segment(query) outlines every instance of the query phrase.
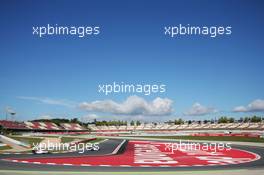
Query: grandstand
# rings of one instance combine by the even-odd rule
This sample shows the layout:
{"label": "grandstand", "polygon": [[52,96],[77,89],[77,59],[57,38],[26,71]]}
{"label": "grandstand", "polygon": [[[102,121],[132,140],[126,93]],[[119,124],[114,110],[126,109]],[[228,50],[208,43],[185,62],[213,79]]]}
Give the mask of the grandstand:
{"label": "grandstand", "polygon": [[81,126],[79,121],[75,123],[70,120],[68,122],[64,122],[68,119],[61,119],[60,121],[52,122],[52,120],[38,121],[32,121],[18,122],[14,121],[0,120],[0,126],[7,130],[21,131],[25,131],[56,132],[75,132],[90,131],[94,133],[98,133],[103,132],[101,133],[112,132],[129,132],[129,133],[137,131],[144,132],[166,132],[189,131],[195,131],[218,130],[226,131],[233,130],[248,130],[253,131],[255,130],[260,131],[264,131],[264,124],[263,120],[255,122],[247,121],[248,122],[241,121],[221,123],[211,122],[206,122],[206,123],[194,121],[182,122],[179,124],[173,122],[157,123],[152,122],[148,123],[139,123],[141,122],[133,123],[122,122],[116,123],[113,121],[108,122],[104,121],[103,123],[99,121],[99,125],[95,123],[90,124],[86,127],[82,124]]}
{"label": "grandstand", "polygon": [[76,130],[80,131],[81,130],[88,130],[84,128],[77,123],[61,123],[60,125],[64,130],[68,130],[72,131]]}
{"label": "grandstand", "polygon": [[14,121],[0,120],[0,127],[1,125],[3,129],[13,131],[11,130],[18,131],[36,131],[47,132],[54,131],[52,132],[73,131],[71,132],[78,131],[87,131],[88,129],[81,126],[77,123],[61,123],[58,125],[52,122],[40,122],[32,121],[20,122]]}
{"label": "grandstand", "polygon": [[0,126],[1,126],[6,129],[21,130],[25,130],[27,129],[24,123],[16,122],[14,121],[0,120]]}
{"label": "grandstand", "polygon": [[62,128],[58,126],[54,123],[50,122],[24,122],[26,126],[28,129],[43,130],[61,130]]}
{"label": "grandstand", "polygon": [[88,126],[92,131],[97,132],[108,132],[129,131],[173,131],[194,130],[264,130],[264,123],[253,123],[247,122],[249,123],[220,123],[200,124],[196,123],[188,124],[186,123],[177,125],[175,124],[160,123],[156,124],[151,123],[145,124],[141,124],[137,126],[130,125],[117,127],[118,126],[106,126],[108,125],[98,126],[92,124]]}

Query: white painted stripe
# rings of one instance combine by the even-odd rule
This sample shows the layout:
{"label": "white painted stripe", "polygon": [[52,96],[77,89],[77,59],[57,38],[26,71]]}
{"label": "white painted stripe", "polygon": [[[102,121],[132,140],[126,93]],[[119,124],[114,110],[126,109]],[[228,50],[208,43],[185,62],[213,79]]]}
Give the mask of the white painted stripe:
{"label": "white painted stripe", "polygon": [[33,162],[33,164],[42,164],[39,162]]}
{"label": "white painted stripe", "polygon": [[56,165],[56,163],[47,163],[45,164],[52,165]]}
{"label": "white painted stripe", "polygon": [[115,149],[112,153],[113,154],[117,154],[117,153],[121,147],[126,141],[127,140],[123,140]]}
{"label": "white painted stripe", "polygon": [[159,167],[172,167],[169,165],[159,165]]}
{"label": "white painted stripe", "polygon": [[61,164],[67,166],[72,166],[74,164],[70,164],[64,163],[66,164]]}
{"label": "white painted stripe", "polygon": [[138,165],[141,167],[152,167],[154,166],[146,165]]}
{"label": "white painted stripe", "polygon": [[125,167],[131,167],[131,165],[120,165],[118,166]]}
{"label": "white painted stripe", "polygon": [[81,166],[92,166],[89,164],[81,164]]}
{"label": "white painted stripe", "polygon": [[22,163],[28,163],[28,161],[19,161]]}
{"label": "white painted stripe", "polygon": [[180,167],[187,167],[189,165],[177,165]]}
{"label": "white painted stripe", "polygon": [[112,165],[98,165],[101,166],[107,166],[108,167]]}
{"label": "white painted stripe", "polygon": [[100,143],[99,144],[104,142],[110,139],[105,139],[96,143]]}

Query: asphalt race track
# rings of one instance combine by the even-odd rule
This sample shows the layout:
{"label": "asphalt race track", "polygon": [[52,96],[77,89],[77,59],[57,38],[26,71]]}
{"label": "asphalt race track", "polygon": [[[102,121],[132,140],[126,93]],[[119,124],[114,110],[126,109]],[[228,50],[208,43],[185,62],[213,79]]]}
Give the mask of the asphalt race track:
{"label": "asphalt race track", "polygon": [[121,172],[119,171],[128,172],[139,172],[162,171],[194,171],[198,170],[202,171],[207,170],[221,170],[246,169],[264,169],[264,147],[254,147],[246,146],[232,145],[232,148],[244,151],[245,153],[248,151],[254,154],[259,155],[257,160],[249,162],[243,163],[223,165],[205,166],[182,166],[184,167],[176,166],[153,167],[141,166],[133,167],[111,166],[102,165],[92,166],[70,166],[67,164],[63,165],[45,164],[40,164],[26,163],[7,161],[5,160],[19,159],[23,159],[29,160],[33,159],[46,160],[56,160],[54,159],[69,160],[78,157],[96,156],[103,159],[109,156],[121,156],[126,155],[126,152],[129,152],[131,145],[128,144],[123,152],[119,152],[118,155],[111,155],[118,145],[124,141],[122,140],[114,139],[110,139],[101,143],[100,144],[100,151],[88,151],[82,154],[75,152],[68,153],[46,154],[41,155],[27,154],[0,154],[0,170],[13,170],[36,171],[53,171],[76,172]]}

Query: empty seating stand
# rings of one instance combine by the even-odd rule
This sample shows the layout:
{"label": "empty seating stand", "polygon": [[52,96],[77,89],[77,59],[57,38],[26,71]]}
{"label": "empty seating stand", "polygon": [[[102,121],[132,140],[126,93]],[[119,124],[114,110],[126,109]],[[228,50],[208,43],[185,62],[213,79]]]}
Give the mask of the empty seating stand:
{"label": "empty seating stand", "polygon": [[[254,123],[247,122],[249,123],[209,123],[205,124],[193,123],[189,124],[185,123],[180,125],[164,123],[146,123],[138,125],[139,126],[133,125],[125,125],[117,126],[113,125],[109,126],[103,125],[102,126],[90,125],[88,126],[92,131],[97,132],[122,132],[141,131],[145,131],[149,132],[156,131],[154,132],[167,131],[193,130],[264,130],[264,122]],[[58,125],[52,122],[37,122],[35,121],[21,122],[2,120],[0,120],[0,126],[7,129],[20,130],[53,131],[86,131],[86,128],[77,123],[61,123]]]}
{"label": "empty seating stand", "polygon": [[84,128],[77,123],[61,123],[60,126],[66,130],[72,130],[70,131],[75,130],[85,130],[85,128]]}
{"label": "empty seating stand", "polygon": [[39,130],[61,130],[61,128],[57,125],[55,123],[49,122],[24,122],[26,126],[28,129]]}
{"label": "empty seating stand", "polygon": [[0,124],[3,128],[10,129],[27,129],[25,125],[23,124],[25,123],[13,121],[1,120],[0,119]]}

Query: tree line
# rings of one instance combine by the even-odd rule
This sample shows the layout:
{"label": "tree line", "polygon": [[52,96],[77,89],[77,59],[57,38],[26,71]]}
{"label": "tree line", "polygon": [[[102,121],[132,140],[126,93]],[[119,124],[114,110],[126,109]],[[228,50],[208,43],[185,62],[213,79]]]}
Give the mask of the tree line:
{"label": "tree line", "polygon": [[250,122],[252,123],[256,123],[264,121],[264,117],[257,116],[247,117],[240,117],[240,118],[236,120],[234,117],[222,116],[217,119],[213,119],[209,120],[205,119],[206,120],[186,120],[179,118],[180,119],[170,120],[167,122],[166,123],[179,125],[182,124],[187,123],[185,124],[190,124],[194,123],[203,124],[212,123],[210,124],[217,123],[233,123],[237,122],[242,123],[246,123]]}
{"label": "tree line", "polygon": [[[244,122],[245,123],[249,122],[256,123],[263,121],[264,121],[264,117],[256,116],[246,117],[242,117],[238,119],[233,118],[235,117],[222,116],[217,119],[213,119],[209,120],[205,119],[206,120],[185,120],[181,118],[173,120],[170,120],[164,123],[180,125],[181,124],[189,124],[196,123],[200,124],[219,123],[233,123],[237,122],[242,123]],[[125,126],[129,124],[133,126],[137,126],[141,125],[142,122],[138,120],[127,121],[119,120],[115,120],[105,121],[107,120],[98,121],[95,119],[91,122],[85,123],[78,120],[78,118],[68,119],[58,118],[54,118],[56,119],[42,119],[34,120],[32,121],[43,122],[52,122],[58,125],[61,123],[77,123],[83,126],[85,126],[89,124],[94,124],[97,126]],[[155,122],[151,122],[155,125],[158,124]]]}

